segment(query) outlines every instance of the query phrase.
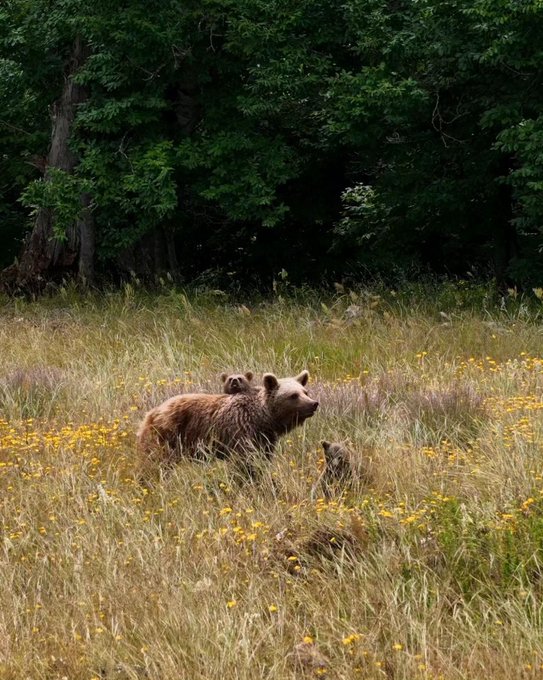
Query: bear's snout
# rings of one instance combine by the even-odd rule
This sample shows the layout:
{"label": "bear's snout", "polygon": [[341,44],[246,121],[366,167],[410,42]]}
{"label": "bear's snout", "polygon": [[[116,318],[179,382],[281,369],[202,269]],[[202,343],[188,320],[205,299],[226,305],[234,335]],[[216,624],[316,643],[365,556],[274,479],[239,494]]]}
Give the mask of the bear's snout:
{"label": "bear's snout", "polygon": [[315,400],[310,400],[310,401],[306,406],[307,413],[311,416],[313,415],[319,406],[319,402]]}

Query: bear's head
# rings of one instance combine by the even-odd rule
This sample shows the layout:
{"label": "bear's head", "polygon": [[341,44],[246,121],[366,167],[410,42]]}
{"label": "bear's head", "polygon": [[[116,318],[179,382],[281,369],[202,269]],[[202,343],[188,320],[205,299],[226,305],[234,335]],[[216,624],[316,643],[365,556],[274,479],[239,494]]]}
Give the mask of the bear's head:
{"label": "bear's head", "polygon": [[252,389],[251,382],[253,378],[253,373],[249,371],[244,374],[233,374],[221,373],[221,379],[223,383],[223,392],[230,395],[249,392]]}
{"label": "bear's head", "polygon": [[308,370],[304,370],[298,376],[279,379],[273,374],[267,372],[263,377],[263,388],[273,426],[276,431],[288,432],[314,414],[320,403],[310,397],[306,388],[309,378]]}
{"label": "bear's head", "polygon": [[334,468],[338,467],[349,461],[349,451],[343,443],[335,442],[331,443],[327,441],[323,441],[322,444],[325,456],[326,464]]}

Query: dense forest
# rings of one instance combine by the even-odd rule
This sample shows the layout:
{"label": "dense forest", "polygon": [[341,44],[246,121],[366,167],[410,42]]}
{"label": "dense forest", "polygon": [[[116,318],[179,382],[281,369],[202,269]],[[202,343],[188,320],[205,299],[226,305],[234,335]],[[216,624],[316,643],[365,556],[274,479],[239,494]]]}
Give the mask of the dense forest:
{"label": "dense forest", "polygon": [[150,283],[166,276],[185,283],[197,281],[219,286],[268,286],[278,274],[297,284],[425,274],[494,277],[499,285],[539,286],[543,278],[543,0],[278,0],[92,0],[5,0],[0,7],[0,257],[3,289],[40,291],[46,284],[72,276],[89,285],[134,276]]}

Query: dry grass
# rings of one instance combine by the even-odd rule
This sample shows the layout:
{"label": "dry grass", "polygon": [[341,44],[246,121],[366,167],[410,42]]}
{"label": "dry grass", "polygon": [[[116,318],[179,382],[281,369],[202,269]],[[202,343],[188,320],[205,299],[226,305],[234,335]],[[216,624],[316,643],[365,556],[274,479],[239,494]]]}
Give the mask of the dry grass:
{"label": "dry grass", "polygon": [[[5,302],[0,329],[0,503],[2,527],[0,606],[0,679],[140,680],[292,678],[311,677],[422,680],[542,678],[543,500],[543,366],[539,314],[516,301],[491,309],[483,291],[447,286],[426,294],[342,294],[332,300],[304,299],[240,305],[208,292],[191,298],[177,291],[147,299],[130,288],[102,299],[80,298],[68,292],[40,303]],[[169,473],[139,484],[134,451],[134,429],[145,409],[182,390],[219,391],[221,370],[273,371],[283,376],[308,367],[322,410],[302,428],[284,440],[257,485],[243,482],[229,463],[182,463]],[[371,468],[371,485],[355,484],[327,498],[310,498],[322,465],[321,439],[348,441]]]}

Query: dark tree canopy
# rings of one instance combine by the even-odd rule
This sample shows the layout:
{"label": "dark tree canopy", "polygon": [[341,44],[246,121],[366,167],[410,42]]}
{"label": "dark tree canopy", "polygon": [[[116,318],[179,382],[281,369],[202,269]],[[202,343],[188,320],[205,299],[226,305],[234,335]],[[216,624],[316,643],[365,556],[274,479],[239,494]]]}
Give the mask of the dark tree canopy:
{"label": "dark tree canopy", "polygon": [[41,290],[45,283],[73,275],[86,283],[138,275],[150,281],[166,273],[181,281],[205,280],[220,285],[267,285],[282,270],[294,281],[320,284],[324,278],[435,272],[440,274],[494,276],[499,284],[540,285],[542,279],[543,211],[543,6],[540,0],[347,0],[343,4],[327,0],[126,0],[120,4],[98,0],[84,5],[74,0],[7,0],[0,9],[0,260],[5,288]]}

